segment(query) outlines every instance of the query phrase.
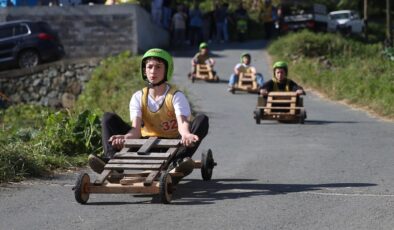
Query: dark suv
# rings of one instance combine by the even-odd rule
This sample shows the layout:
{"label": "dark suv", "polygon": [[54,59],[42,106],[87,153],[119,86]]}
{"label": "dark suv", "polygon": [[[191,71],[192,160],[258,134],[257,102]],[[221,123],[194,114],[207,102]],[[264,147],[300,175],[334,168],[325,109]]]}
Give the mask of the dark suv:
{"label": "dark suv", "polygon": [[64,56],[64,49],[56,32],[52,30],[48,23],[41,21],[37,22],[26,20],[20,20],[18,21],[11,21],[0,24],[0,67],[13,67],[17,66],[21,68],[27,68],[36,66],[40,63],[59,59]]}

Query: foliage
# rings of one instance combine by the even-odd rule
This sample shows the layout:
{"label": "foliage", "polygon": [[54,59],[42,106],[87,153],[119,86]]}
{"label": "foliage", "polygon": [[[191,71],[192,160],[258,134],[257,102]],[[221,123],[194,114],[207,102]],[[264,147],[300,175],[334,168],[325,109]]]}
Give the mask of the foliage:
{"label": "foliage", "polygon": [[277,59],[283,59],[289,62],[290,66],[290,73],[291,77],[296,79],[307,86],[316,89],[337,100],[345,100],[351,103],[368,108],[384,116],[394,118],[394,75],[392,71],[394,64],[382,55],[382,47],[376,44],[374,45],[364,44],[357,41],[346,39],[338,35],[332,34],[317,34],[304,31],[299,33],[290,34],[277,40],[270,45],[269,52],[274,55]]}
{"label": "foliage", "polygon": [[117,56],[108,58],[93,72],[91,81],[86,85],[86,89],[78,99],[76,108],[72,110],[57,110],[35,105],[15,105],[0,111],[0,182],[14,180],[20,180],[27,176],[40,176],[49,174],[52,170],[86,165],[87,154],[94,153],[98,154],[102,153],[100,117],[104,111],[113,111],[126,117],[128,105],[131,95],[138,89],[142,87],[143,83],[139,76],[139,58],[133,56],[126,52]]}
{"label": "foliage", "polygon": [[141,80],[139,67],[140,63],[140,59],[132,56],[129,52],[124,52],[117,56],[106,58],[92,74],[91,79],[83,92],[78,99],[77,106],[78,110],[85,109],[91,110],[101,114],[104,112],[114,112],[120,115],[123,119],[128,120],[128,107],[130,99],[133,93],[144,86],[144,82]]}

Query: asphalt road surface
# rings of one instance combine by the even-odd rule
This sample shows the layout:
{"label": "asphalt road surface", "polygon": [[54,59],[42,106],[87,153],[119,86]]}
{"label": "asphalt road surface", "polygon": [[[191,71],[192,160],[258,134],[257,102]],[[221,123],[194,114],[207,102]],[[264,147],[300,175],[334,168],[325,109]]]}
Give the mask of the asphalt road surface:
{"label": "asphalt road surface", "polygon": [[[251,116],[256,103],[256,95],[243,93],[231,94],[227,92],[227,80],[241,53],[246,51],[252,53],[252,62],[267,80],[272,76],[262,40],[256,42],[211,45],[217,63],[215,68],[223,82],[219,83],[197,82],[193,84],[186,77],[194,50],[184,51],[175,51],[175,83],[188,93],[197,111],[206,113],[210,119],[210,131],[194,157],[199,160],[202,150],[211,148],[218,165],[214,170],[212,181],[204,182],[198,170],[183,180],[178,186],[171,204],[152,203],[152,196],[92,194],[87,205],[80,205],[75,201],[72,189],[79,172],[58,175],[49,180],[29,180],[22,183],[5,185],[0,188],[0,229],[195,229],[358,229],[394,229],[394,124],[374,118],[364,112],[350,108],[344,105],[326,100],[309,91],[303,101],[309,116],[304,124],[285,124],[272,121],[264,121],[257,126]],[[82,169],[88,172],[94,177],[90,169]]]}

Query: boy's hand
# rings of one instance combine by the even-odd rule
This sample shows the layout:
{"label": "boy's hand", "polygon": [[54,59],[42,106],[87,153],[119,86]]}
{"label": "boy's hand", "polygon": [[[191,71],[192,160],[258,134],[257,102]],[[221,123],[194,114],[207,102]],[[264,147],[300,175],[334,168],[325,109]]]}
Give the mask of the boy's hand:
{"label": "boy's hand", "polygon": [[109,140],[109,142],[111,142],[113,148],[117,150],[119,150],[123,148],[125,140],[126,135],[113,135]]}
{"label": "boy's hand", "polygon": [[189,134],[183,135],[181,141],[182,144],[187,147],[191,147],[193,144],[194,143],[198,141],[199,140],[198,136],[190,133]]}
{"label": "boy's hand", "polygon": [[305,92],[301,89],[299,89],[296,91],[297,95],[303,95],[304,93]]}
{"label": "boy's hand", "polygon": [[260,89],[260,95],[265,96],[269,95],[268,94],[268,91],[265,89]]}

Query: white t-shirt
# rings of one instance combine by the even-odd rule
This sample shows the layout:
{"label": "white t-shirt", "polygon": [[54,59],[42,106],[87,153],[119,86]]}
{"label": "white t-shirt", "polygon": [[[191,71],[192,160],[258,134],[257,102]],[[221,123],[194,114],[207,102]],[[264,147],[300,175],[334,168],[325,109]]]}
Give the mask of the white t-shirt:
{"label": "white t-shirt", "polygon": [[250,68],[252,72],[256,72],[256,71],[255,67],[254,67],[250,65],[248,65],[244,63],[239,63],[235,66],[235,70],[236,69],[240,71],[243,71],[249,68]]}
{"label": "white t-shirt", "polygon": [[[189,103],[185,96],[182,92],[178,91],[173,95],[173,104],[176,116],[181,115],[188,117],[191,115],[191,111]],[[131,121],[136,117],[142,118],[142,89],[134,93],[130,101],[129,108]],[[149,94],[148,97],[148,107],[151,112],[155,112],[159,110],[170,88],[167,84],[166,92],[155,101]]]}

